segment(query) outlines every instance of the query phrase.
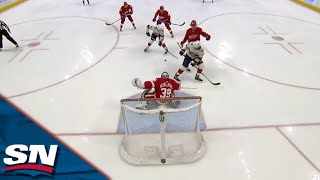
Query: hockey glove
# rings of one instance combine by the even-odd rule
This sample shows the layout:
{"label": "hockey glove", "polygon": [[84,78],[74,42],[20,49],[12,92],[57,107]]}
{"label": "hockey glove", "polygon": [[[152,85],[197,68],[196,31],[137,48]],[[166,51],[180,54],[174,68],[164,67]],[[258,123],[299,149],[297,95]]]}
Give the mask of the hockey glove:
{"label": "hockey glove", "polygon": [[178,53],[182,56],[183,56],[185,52],[185,50],[181,49],[182,50]]}
{"label": "hockey glove", "polygon": [[211,37],[209,34],[206,38],[207,41],[209,41]]}
{"label": "hockey glove", "polygon": [[151,21],[155,22],[156,20],[156,18],[155,18]]}
{"label": "hockey glove", "polygon": [[194,65],[198,66],[203,63],[203,61],[199,59],[197,59],[193,62],[194,64]]}
{"label": "hockey glove", "polygon": [[146,32],[146,34],[149,38],[150,37],[150,33],[148,32]]}

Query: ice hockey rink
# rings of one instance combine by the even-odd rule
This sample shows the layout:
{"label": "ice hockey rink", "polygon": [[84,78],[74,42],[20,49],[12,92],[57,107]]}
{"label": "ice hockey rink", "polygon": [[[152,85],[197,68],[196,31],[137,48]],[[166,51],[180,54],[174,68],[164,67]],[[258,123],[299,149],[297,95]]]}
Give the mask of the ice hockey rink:
{"label": "ice hockey rink", "polygon": [[[288,0],[217,0],[213,3],[204,3],[200,0],[182,0],[168,1],[146,0],[126,1],[133,6],[133,17],[138,29],[134,30],[127,19],[124,25],[123,31],[119,33],[119,23],[107,27],[104,22],[113,22],[119,18],[118,12],[123,2],[114,0],[90,0],[90,6],[83,6],[80,0],[53,1],[49,0],[30,0],[19,6],[0,14],[0,18],[10,26],[13,36],[21,46],[17,49],[4,38],[4,49],[0,53],[0,92],[38,122],[115,180],[135,179],[158,180],[166,179],[175,180],[179,179],[190,180],[320,180],[320,70],[320,14],[312,11]],[[221,86],[214,86],[205,79],[203,83],[194,82],[195,69],[182,75],[182,86],[192,88],[180,90],[185,93],[203,98],[202,110],[207,130],[202,132],[207,145],[207,152],[201,160],[191,164],[144,166],[132,166],[123,161],[119,154],[119,147],[123,134],[119,134],[120,100],[143,92],[131,86],[131,80],[137,77],[143,80],[152,80],[159,76],[163,71],[167,71],[172,77],[181,65],[183,58],[179,56],[177,42],[181,41],[192,19],[197,20],[199,26],[213,37],[210,41],[200,40],[205,50],[204,62],[205,66],[204,73],[212,81],[221,82]],[[150,38],[145,35],[145,26],[152,23],[152,17],[161,4],[169,11],[173,23],[187,22],[184,26],[171,26],[176,37],[172,38],[165,28],[165,42],[171,52],[179,58],[164,54],[164,50],[155,43],[146,54],[143,50]]]}

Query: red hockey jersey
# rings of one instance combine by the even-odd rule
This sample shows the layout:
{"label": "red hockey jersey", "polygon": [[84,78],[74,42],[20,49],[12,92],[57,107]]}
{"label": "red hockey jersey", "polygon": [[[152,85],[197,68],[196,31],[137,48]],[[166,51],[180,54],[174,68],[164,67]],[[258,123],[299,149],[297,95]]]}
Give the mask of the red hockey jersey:
{"label": "red hockey jersey", "polygon": [[189,42],[200,41],[200,35],[201,35],[206,38],[210,38],[210,35],[203,31],[202,30],[202,29],[198,27],[197,26],[195,30],[192,30],[192,28],[189,28],[186,32],[185,36],[181,43],[182,44],[183,44],[187,41]]}
{"label": "red hockey jersey", "polygon": [[174,96],[174,91],[180,89],[180,84],[172,79],[164,78],[157,78],[153,81],[145,81],[144,84],[145,89],[150,89],[154,88],[155,92],[155,98],[169,98]]}
{"label": "red hockey jersey", "polygon": [[171,18],[169,13],[167,12],[169,11],[163,10],[163,11],[162,13],[159,9],[155,14],[154,18],[155,20],[157,16],[159,16],[159,20],[164,21],[170,21]]}
{"label": "red hockey jersey", "polygon": [[131,5],[127,5],[127,9],[124,5],[120,8],[119,13],[121,16],[125,16],[129,15],[133,13],[133,10]]}

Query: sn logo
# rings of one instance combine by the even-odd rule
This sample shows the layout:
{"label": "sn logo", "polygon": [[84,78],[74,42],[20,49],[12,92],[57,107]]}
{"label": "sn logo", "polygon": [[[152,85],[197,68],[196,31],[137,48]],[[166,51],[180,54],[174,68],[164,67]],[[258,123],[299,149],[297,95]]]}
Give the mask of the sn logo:
{"label": "sn logo", "polygon": [[[36,170],[45,172],[50,173],[52,174],[54,163],[55,165],[56,154],[57,156],[58,145],[50,145],[50,147],[48,152],[48,154],[44,145],[30,145],[29,147],[25,145],[21,144],[15,144],[7,147],[5,151],[6,155],[10,156],[6,158],[3,158],[3,162],[9,166],[3,169],[4,171],[21,170]],[[37,162],[38,156],[42,164],[36,164]],[[29,153],[29,158],[28,156]]]}

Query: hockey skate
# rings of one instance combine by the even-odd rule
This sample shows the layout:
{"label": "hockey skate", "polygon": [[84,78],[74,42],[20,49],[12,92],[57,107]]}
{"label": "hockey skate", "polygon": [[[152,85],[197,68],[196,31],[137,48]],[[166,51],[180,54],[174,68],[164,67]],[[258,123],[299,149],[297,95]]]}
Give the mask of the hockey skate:
{"label": "hockey skate", "polygon": [[142,106],[137,106],[136,109],[142,110],[146,110],[147,109],[146,105],[140,105]]}
{"label": "hockey skate", "polygon": [[200,78],[198,74],[197,76],[196,74],[195,79],[196,80],[200,82],[202,82],[204,80]]}
{"label": "hockey skate", "polygon": [[185,69],[188,71],[189,73],[191,70],[189,67]]}
{"label": "hockey skate", "polygon": [[171,102],[170,100],[170,105],[175,108],[179,108],[177,107],[182,104],[181,103],[179,100],[172,100]]}
{"label": "hockey skate", "polygon": [[180,82],[179,75],[176,74],[174,77],[175,80]]}
{"label": "hockey skate", "polygon": [[145,101],[143,101],[140,106],[137,106],[136,109],[143,110],[147,110],[147,105],[149,104]]}

